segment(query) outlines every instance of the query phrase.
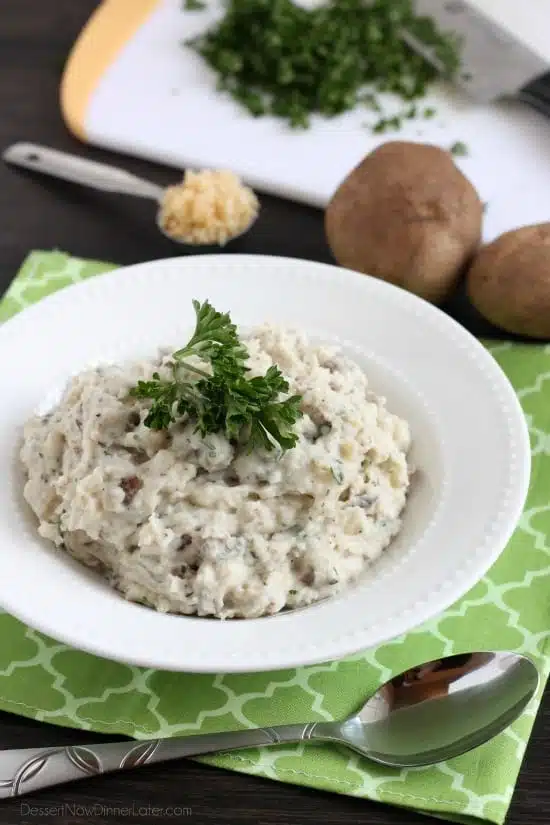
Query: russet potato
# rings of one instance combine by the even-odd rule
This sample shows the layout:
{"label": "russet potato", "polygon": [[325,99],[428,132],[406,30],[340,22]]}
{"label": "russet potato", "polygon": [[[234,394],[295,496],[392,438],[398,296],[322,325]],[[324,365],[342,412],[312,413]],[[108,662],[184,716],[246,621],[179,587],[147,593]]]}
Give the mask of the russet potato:
{"label": "russet potato", "polygon": [[452,291],[480,244],[482,231],[483,204],[475,188],[455,164],[450,153],[434,145],[402,141],[390,141],[374,150],[348,175],[335,192],[326,210],[325,229],[328,242],[337,264],[390,282],[408,290],[433,303],[441,303]]}
{"label": "russet potato", "polygon": [[482,249],[474,259],[467,275],[466,282],[467,292],[471,302],[484,317],[496,326],[508,332],[528,337],[545,339],[550,337],[550,222],[524,227],[506,232]]}

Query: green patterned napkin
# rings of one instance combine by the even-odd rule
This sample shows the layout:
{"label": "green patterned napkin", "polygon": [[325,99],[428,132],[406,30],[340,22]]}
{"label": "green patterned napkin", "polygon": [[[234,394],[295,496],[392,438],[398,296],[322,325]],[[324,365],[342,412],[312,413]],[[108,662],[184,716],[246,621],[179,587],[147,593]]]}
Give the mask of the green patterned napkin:
{"label": "green patterned napkin", "polygon": [[[391,643],[341,661],[298,669],[249,675],[190,675],[142,669],[99,659],[71,649],[28,628],[6,613],[0,614],[0,709],[52,723],[141,738],[340,718],[352,713],[381,682],[417,662],[468,649],[510,649],[534,656],[546,680],[550,668],[546,653],[550,620],[550,504],[550,410],[547,381],[550,377],[550,346],[490,343],[486,344],[516,387],[529,423],[533,455],[532,483],[527,506],[511,543],[486,577],[443,615]],[[243,751],[221,756],[201,757],[202,761],[233,770],[419,810],[446,819],[468,823],[504,821],[538,705],[540,696],[513,726],[490,743],[464,756],[429,769],[387,770],[335,746],[306,744]],[[58,252],[32,252],[0,305],[0,322],[54,290],[114,267],[106,264],[75,259]]]}

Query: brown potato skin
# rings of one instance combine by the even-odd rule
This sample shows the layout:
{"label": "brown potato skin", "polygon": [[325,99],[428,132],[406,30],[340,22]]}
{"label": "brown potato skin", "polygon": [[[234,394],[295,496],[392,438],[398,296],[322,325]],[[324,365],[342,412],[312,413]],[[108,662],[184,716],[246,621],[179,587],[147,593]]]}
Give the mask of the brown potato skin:
{"label": "brown potato skin", "polygon": [[433,145],[402,141],[389,141],[370,153],[344,180],[333,195],[325,214],[325,232],[333,255],[340,265],[390,282],[408,290],[433,303],[441,303],[455,287],[457,281],[480,245],[482,232],[483,205],[475,188],[454,163],[450,153]]}
{"label": "brown potato skin", "polygon": [[474,259],[467,275],[466,286],[468,297],[476,309],[491,323],[507,332],[533,338],[550,338],[550,223],[542,223],[508,231],[483,248]]}

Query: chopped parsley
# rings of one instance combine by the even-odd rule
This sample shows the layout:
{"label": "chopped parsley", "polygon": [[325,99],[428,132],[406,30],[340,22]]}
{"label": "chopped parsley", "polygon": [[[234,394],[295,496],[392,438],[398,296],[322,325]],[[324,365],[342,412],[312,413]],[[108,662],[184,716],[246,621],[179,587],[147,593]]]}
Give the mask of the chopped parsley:
{"label": "chopped parsley", "polygon": [[[196,317],[195,331],[186,345],[171,355],[171,380],[163,380],[157,371],[149,381],[140,381],[129,391],[132,397],[148,400],[152,402],[143,424],[151,429],[164,430],[180,417],[186,416],[195,421],[196,429],[203,438],[209,433],[222,433],[232,442],[248,444],[249,448],[262,447],[270,451],[279,447],[282,451],[295,447],[298,437],[292,428],[301,415],[300,406],[301,396],[295,395],[281,400],[280,395],[288,393],[289,385],[276,365],[271,366],[263,376],[248,378],[246,362],[249,354],[238,338],[237,331],[228,314],[216,311],[209,302],[193,301]],[[193,357],[199,360],[200,366],[188,361]]]}
{"label": "chopped parsley", "polygon": [[462,141],[457,141],[451,146],[450,151],[453,156],[468,156],[469,152],[468,146]]}
{"label": "chopped parsley", "polygon": [[217,76],[218,89],[229,95],[255,117],[270,115],[281,118],[294,129],[308,129],[312,115],[317,114],[330,118],[348,111],[363,103],[372,110],[380,111],[380,95],[384,93],[395,95],[408,104],[424,96],[429,85],[439,75],[435,68],[406,44],[402,36],[405,29],[430,46],[445,70],[445,76],[452,76],[460,66],[455,38],[439,32],[432,19],[416,17],[411,0],[375,0],[367,4],[362,0],[330,0],[314,9],[305,9],[290,0],[227,0],[224,15],[213,27],[185,44],[202,57]]}

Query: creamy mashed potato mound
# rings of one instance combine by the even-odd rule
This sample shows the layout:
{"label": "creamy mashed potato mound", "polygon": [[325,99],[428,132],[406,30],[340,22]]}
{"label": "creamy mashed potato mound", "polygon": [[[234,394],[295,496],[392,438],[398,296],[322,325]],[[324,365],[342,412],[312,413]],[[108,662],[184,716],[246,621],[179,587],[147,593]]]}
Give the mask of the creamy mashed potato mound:
{"label": "creamy mashed potato mound", "polygon": [[25,424],[21,458],[27,477],[23,495],[39,520],[39,533],[88,567],[95,568],[128,599],[164,612],[224,618],[251,618],[305,606],[337,593],[358,579],[370,563],[380,556],[400,529],[411,475],[407,459],[411,438],[407,422],[386,410],[385,401],[372,394],[362,369],[333,348],[311,345],[302,333],[265,325],[243,338],[248,350],[251,375],[261,375],[275,363],[289,382],[289,394],[301,394],[303,416],[297,423],[298,444],[287,452],[253,450],[230,443],[223,435],[199,436],[190,420],[181,420],[162,432],[143,426],[150,402],[128,397],[129,390],[141,379],[149,379],[155,370],[169,379],[169,355],[162,352],[147,361],[88,369],[70,380],[58,405],[46,415],[34,417]]}

